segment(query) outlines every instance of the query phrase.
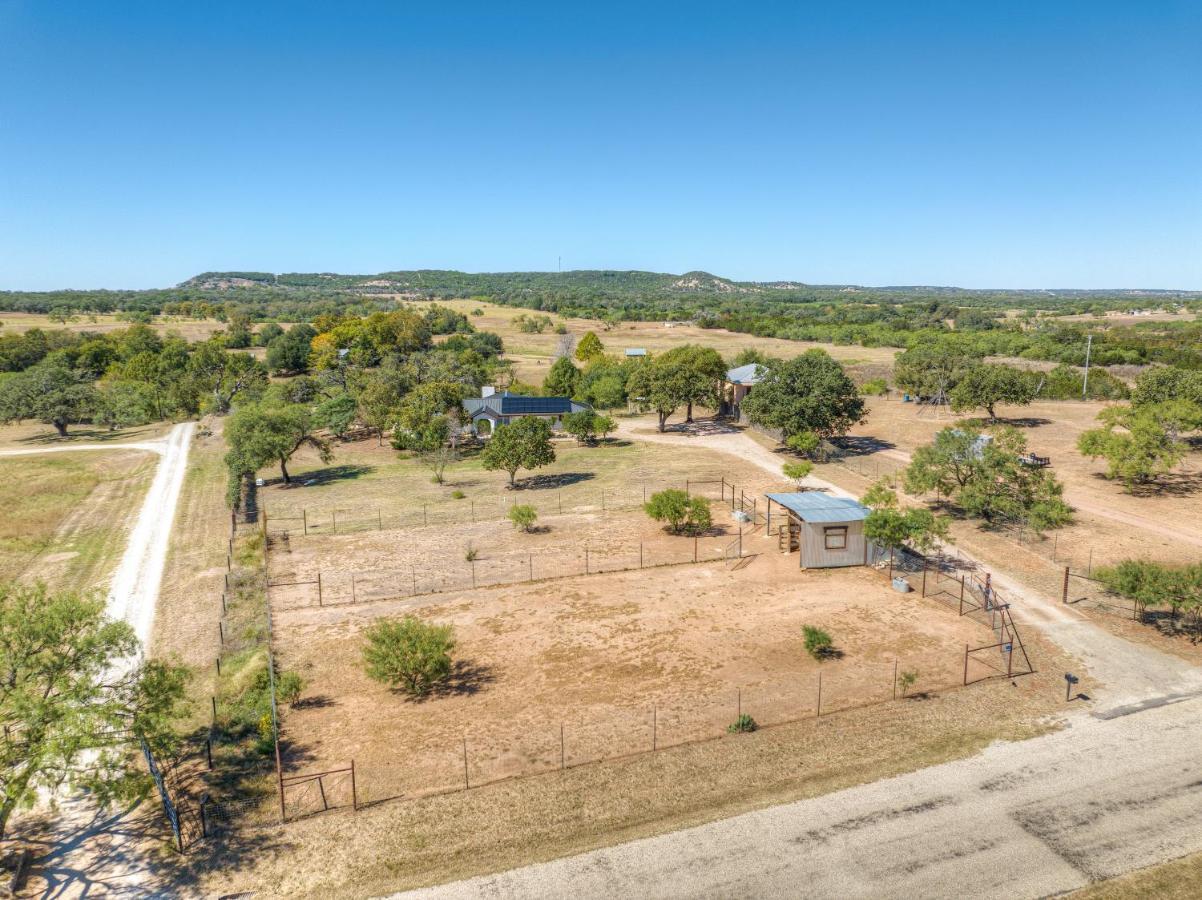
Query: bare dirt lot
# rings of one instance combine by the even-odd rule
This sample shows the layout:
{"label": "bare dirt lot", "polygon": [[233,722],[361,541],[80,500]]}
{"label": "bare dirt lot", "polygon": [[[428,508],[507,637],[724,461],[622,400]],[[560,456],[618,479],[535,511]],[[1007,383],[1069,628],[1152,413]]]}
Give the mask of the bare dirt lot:
{"label": "bare dirt lot", "polygon": [[[764,724],[815,715],[820,670],[825,711],[892,698],[894,669],[919,672],[916,692],[961,682],[964,645],[989,643],[988,631],[930,601],[892,592],[880,573],[864,568],[801,572],[795,558],[772,552],[766,539],[756,536],[765,552],[741,568],[713,564],[584,577],[457,593],[437,601],[389,603],[284,613],[277,616],[277,652],[283,667],[299,671],[307,682],[307,703],[285,715],[292,767],[318,771],[355,761],[363,797],[377,799],[454,788],[464,783],[463,739],[467,739],[468,780],[475,783],[554,768],[579,763],[720,734],[742,709]],[[369,680],[361,671],[362,628],[375,619],[407,613],[456,626],[458,670],[450,685],[432,699],[416,703]],[[842,657],[821,663],[804,653],[801,625],[820,625],[832,634]]]}

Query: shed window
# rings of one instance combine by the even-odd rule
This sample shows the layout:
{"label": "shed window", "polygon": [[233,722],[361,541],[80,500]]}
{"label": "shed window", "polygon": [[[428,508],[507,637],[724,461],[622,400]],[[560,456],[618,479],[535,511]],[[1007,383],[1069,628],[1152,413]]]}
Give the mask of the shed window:
{"label": "shed window", "polygon": [[826,550],[843,550],[847,548],[847,542],[848,526],[829,526],[824,528],[824,545]]}

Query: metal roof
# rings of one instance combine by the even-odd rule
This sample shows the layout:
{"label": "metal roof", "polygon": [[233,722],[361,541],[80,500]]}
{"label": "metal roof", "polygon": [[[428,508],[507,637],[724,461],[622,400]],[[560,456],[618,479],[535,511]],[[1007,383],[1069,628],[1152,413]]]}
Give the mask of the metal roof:
{"label": "metal roof", "polygon": [[626,357],[645,356],[646,352],[645,348],[626,348],[625,353]]}
{"label": "metal roof", "polygon": [[504,393],[482,398],[466,398],[463,402],[464,409],[472,416],[482,412],[491,413],[495,416],[530,415],[556,415],[587,410],[588,406],[565,397],[537,397],[514,395]]}
{"label": "metal roof", "polygon": [[838,497],[818,491],[799,492],[768,494],[769,499],[788,509],[806,522],[823,523],[840,523],[860,521],[866,518],[871,510],[856,501],[849,498]]}
{"label": "metal roof", "polygon": [[733,384],[750,385],[759,384],[767,373],[767,369],[763,365],[756,363],[750,363],[745,365],[730,369],[726,374],[726,381]]}

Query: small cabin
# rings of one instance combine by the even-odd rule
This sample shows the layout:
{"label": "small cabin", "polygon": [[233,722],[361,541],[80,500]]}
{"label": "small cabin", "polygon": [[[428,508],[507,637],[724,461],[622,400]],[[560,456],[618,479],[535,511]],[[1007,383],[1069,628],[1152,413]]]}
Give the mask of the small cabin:
{"label": "small cabin", "polygon": [[869,543],[864,536],[863,522],[871,510],[852,499],[835,496],[818,491],[768,494],[766,534],[772,535],[774,512],[777,524],[776,536],[782,553],[799,552],[801,568],[821,568],[865,565],[868,561]]}

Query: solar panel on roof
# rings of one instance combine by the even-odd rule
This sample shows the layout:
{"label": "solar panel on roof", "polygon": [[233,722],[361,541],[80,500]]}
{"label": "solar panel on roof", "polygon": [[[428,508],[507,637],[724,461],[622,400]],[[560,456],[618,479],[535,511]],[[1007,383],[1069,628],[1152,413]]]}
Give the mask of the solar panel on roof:
{"label": "solar panel on roof", "polygon": [[502,399],[502,415],[527,414],[554,414],[571,412],[571,402],[569,398],[559,397],[536,397],[506,396]]}

